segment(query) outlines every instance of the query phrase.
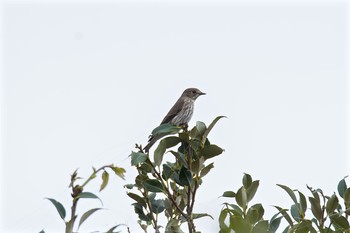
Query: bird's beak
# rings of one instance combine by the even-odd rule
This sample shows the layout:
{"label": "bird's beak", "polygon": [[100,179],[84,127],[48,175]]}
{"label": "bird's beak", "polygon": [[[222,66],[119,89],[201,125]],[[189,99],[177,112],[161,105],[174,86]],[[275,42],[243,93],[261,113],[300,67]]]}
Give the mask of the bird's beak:
{"label": "bird's beak", "polygon": [[206,93],[202,92],[200,92],[199,95],[206,95]]}

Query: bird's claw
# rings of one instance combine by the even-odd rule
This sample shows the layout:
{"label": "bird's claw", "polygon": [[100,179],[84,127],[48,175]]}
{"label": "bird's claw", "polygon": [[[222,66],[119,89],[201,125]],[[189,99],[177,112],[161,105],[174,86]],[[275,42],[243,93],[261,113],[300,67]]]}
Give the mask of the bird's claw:
{"label": "bird's claw", "polygon": [[188,130],[188,124],[186,123],[179,126],[183,129],[183,131],[187,132]]}

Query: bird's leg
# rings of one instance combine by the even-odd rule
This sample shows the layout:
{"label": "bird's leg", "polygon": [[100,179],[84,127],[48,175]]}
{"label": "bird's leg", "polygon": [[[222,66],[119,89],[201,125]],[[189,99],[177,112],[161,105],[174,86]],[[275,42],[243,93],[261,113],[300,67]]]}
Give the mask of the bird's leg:
{"label": "bird's leg", "polygon": [[188,124],[186,123],[183,124],[179,126],[183,129],[184,132],[186,132],[188,131]]}

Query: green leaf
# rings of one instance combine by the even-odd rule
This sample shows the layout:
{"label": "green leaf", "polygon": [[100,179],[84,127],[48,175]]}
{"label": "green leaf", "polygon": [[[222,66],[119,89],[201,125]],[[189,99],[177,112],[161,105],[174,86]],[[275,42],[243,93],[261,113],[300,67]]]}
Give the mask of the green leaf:
{"label": "green leaf", "polygon": [[298,224],[296,226],[295,233],[308,233],[313,229],[311,221],[304,220],[302,221]]}
{"label": "green leaf", "polygon": [[326,204],[326,208],[327,214],[330,214],[334,212],[338,206],[338,204],[339,202],[337,197],[334,193],[328,200]]}
{"label": "green leaf", "polygon": [[161,140],[165,145],[165,146],[167,149],[175,146],[181,142],[183,141],[178,137],[172,136],[168,137],[167,137]]}
{"label": "green leaf", "polygon": [[163,167],[162,176],[164,180],[168,180],[174,172],[173,171],[171,167],[167,164],[163,164]]}
{"label": "green leaf", "polygon": [[199,133],[201,134],[199,135],[203,135],[207,129],[206,125],[202,122],[201,121],[197,121],[196,124],[196,128],[197,128]]}
{"label": "green leaf", "polygon": [[143,207],[137,203],[133,203],[135,204],[131,204],[134,206],[134,210],[136,214],[138,214],[139,219],[143,221],[146,221],[147,222],[151,220],[149,216],[148,218],[147,214],[146,216],[143,210]]}
{"label": "green leaf", "polygon": [[252,200],[256,193],[259,185],[259,180],[254,180],[256,181],[253,181],[247,190],[247,198],[248,202]]}
{"label": "green leaf", "polygon": [[204,217],[209,217],[214,220],[214,218],[210,215],[206,213],[193,213],[192,215],[192,219],[196,219]]}
{"label": "green leaf", "polygon": [[137,175],[135,179],[135,181],[136,187],[140,188],[144,188],[144,185],[145,181],[149,179],[147,175],[145,175],[139,174],[141,175]]}
{"label": "green leaf", "polygon": [[344,197],[343,198],[345,203],[348,205],[350,204],[350,188],[347,188],[344,194]]}
{"label": "green leaf", "polygon": [[235,192],[231,191],[226,191],[223,193],[223,197],[235,198],[234,197],[236,196]]}
{"label": "green leaf", "polygon": [[77,197],[87,199],[98,199],[101,203],[103,205],[102,201],[98,196],[93,193],[89,192],[83,192]]}
{"label": "green leaf", "polygon": [[317,200],[317,199],[313,197],[309,197],[309,200],[311,205],[311,209],[313,214],[316,218],[316,219],[320,221],[323,217],[323,215],[320,204],[319,200]]}
{"label": "green leaf", "polygon": [[302,219],[299,212],[298,206],[297,204],[293,204],[291,207],[290,211],[292,216],[293,217],[295,221],[300,222]]}
{"label": "green leaf", "polygon": [[105,171],[102,173],[102,183],[100,187],[100,191],[99,189],[100,193],[107,185],[109,180],[109,173]]}
{"label": "green leaf", "polygon": [[218,218],[219,222],[220,229],[228,229],[228,227],[226,223],[225,224],[225,220],[227,216],[229,213],[228,209],[224,208],[226,209],[222,209],[221,213],[220,211],[219,220]]}
{"label": "green leaf", "polygon": [[219,232],[220,233],[231,233],[231,229],[227,227],[224,227],[220,229]]}
{"label": "green leaf", "polygon": [[141,152],[132,152],[131,157],[131,165],[134,166],[139,165],[141,163],[145,162],[147,159],[148,158],[146,154]]}
{"label": "green leaf", "polygon": [[191,171],[190,171],[184,167],[182,167],[179,173],[179,181],[185,186],[190,186],[192,182],[192,175]]}
{"label": "green leaf", "polygon": [[305,197],[302,193],[298,191],[299,195],[299,200],[300,210],[303,212],[301,213],[303,218],[305,215],[305,213],[307,209],[307,202]]}
{"label": "green leaf", "polygon": [[164,211],[165,207],[164,202],[164,200],[160,199],[152,199],[151,202],[151,208],[152,212],[158,214]]}
{"label": "green leaf", "polygon": [[145,163],[141,163],[138,168],[139,171],[143,174],[147,173],[151,173],[153,172],[153,168],[151,164],[148,162],[143,162]]}
{"label": "green leaf", "polygon": [[214,166],[213,163],[210,163],[210,164],[206,166],[201,170],[200,175],[201,178],[208,174],[211,169],[215,167]]}
{"label": "green leaf", "polygon": [[282,215],[286,220],[290,226],[293,226],[293,222],[291,218],[287,212],[287,210],[277,206],[273,206],[279,210],[279,213],[283,214]]}
{"label": "green leaf", "polygon": [[260,221],[256,224],[252,230],[252,232],[250,233],[270,233],[269,230],[269,226],[268,221],[264,220],[262,220]]}
{"label": "green leaf", "polygon": [[186,167],[188,166],[187,162],[185,158],[185,155],[183,153],[172,151],[168,151],[171,153],[176,157],[178,161],[182,166]]}
{"label": "green leaf", "polygon": [[167,224],[165,229],[165,233],[184,233],[181,229],[179,225],[179,221],[175,219],[170,219],[170,220]]}
{"label": "green leaf", "polygon": [[160,166],[162,162],[163,158],[163,156],[166,150],[166,146],[164,142],[163,143],[163,139],[158,145],[154,152],[154,162],[156,166]]}
{"label": "green leaf", "polygon": [[190,141],[189,137],[190,138],[189,132],[180,132],[179,134],[178,132],[178,137],[184,142],[189,142]]}
{"label": "green leaf", "polygon": [[78,230],[82,224],[94,213],[99,210],[101,210],[101,208],[93,208],[95,209],[90,209],[90,210],[84,213],[80,219],[78,227]]}
{"label": "green leaf", "polygon": [[278,228],[280,224],[281,220],[284,217],[276,217],[281,213],[278,213],[276,214],[271,218],[270,223],[269,233],[275,233]]}
{"label": "green leaf", "polygon": [[[193,173],[194,174],[199,174],[200,170],[204,168],[204,159],[205,158],[201,157],[197,159],[192,162],[191,166],[191,170]],[[188,166],[184,166],[187,168],[188,168]]]}
{"label": "green leaf", "polygon": [[61,218],[62,219],[64,220],[66,216],[66,212],[64,206],[59,202],[54,199],[50,198],[45,198],[48,200],[54,205],[59,214]]}
{"label": "green leaf", "polygon": [[213,121],[208,127],[203,134],[202,139],[202,140],[201,144],[204,145],[206,141],[208,135],[212,129],[218,121],[219,120],[224,117],[226,116],[219,116],[217,117],[213,120]]}
{"label": "green leaf", "polygon": [[348,215],[350,215],[350,208],[347,208],[344,212]]}
{"label": "green leaf", "polygon": [[245,210],[247,207],[247,195],[246,191],[242,186],[237,192],[235,197],[237,204]]}
{"label": "green leaf", "polygon": [[42,230],[38,233],[46,233],[44,232],[46,231]]}
{"label": "green leaf", "polygon": [[250,223],[250,224],[254,224],[258,222],[262,217],[264,213],[264,210],[261,204],[256,204],[249,208],[247,213],[247,217]]}
{"label": "green leaf", "polygon": [[145,199],[138,195],[134,193],[128,192],[127,195],[134,200],[139,204],[144,207],[147,207]]}
{"label": "green leaf", "polygon": [[163,192],[164,190],[164,188],[160,181],[159,181],[155,179],[149,179],[144,182],[144,187],[147,191],[152,192]]}
{"label": "green leaf", "polygon": [[117,233],[120,231],[116,232],[113,231],[121,225],[119,224],[115,226],[114,226],[107,231],[106,233]]}
{"label": "green leaf", "polygon": [[260,204],[256,204],[254,205],[249,209],[253,209],[256,210],[258,214],[257,218],[257,222],[258,221],[262,220],[264,213],[264,209],[262,205]]}
{"label": "green leaf", "polygon": [[168,123],[167,124],[163,124],[157,127],[153,130],[151,134],[154,136],[160,134],[174,134],[178,133],[181,129],[182,128]]}
{"label": "green leaf", "polygon": [[252,177],[248,174],[244,173],[244,175],[242,181],[243,185],[245,189],[248,189],[252,183]]}
{"label": "green leaf", "polygon": [[293,191],[288,187],[284,185],[278,184],[276,185],[280,187],[283,189],[288,193],[292,200],[293,200],[294,204],[298,204],[297,198],[296,197]]}
{"label": "green leaf", "polygon": [[247,233],[251,231],[251,229],[250,224],[239,216],[235,215],[234,215],[230,217],[230,226],[235,232],[236,233]]}
{"label": "green leaf", "polygon": [[338,183],[338,187],[337,187],[339,195],[343,198],[344,196],[344,194],[347,188],[347,185],[345,181],[345,178],[348,178],[346,177],[344,178]]}
{"label": "green leaf", "polygon": [[171,201],[168,199],[164,199],[164,204],[166,212],[166,215],[169,216],[173,216],[173,215],[176,210],[174,208],[173,210],[173,205]]}
{"label": "green leaf", "polygon": [[347,219],[343,216],[336,214],[332,214],[331,213],[330,218],[334,224],[340,227],[345,230],[348,230],[349,228],[349,223]]}
{"label": "green leaf", "polygon": [[293,231],[292,227],[291,226],[287,226],[283,231],[282,233],[292,233]]}
{"label": "green leaf", "polygon": [[223,151],[224,150],[216,145],[211,144],[209,145],[205,145],[203,149],[201,150],[201,154],[205,159],[206,160],[214,157],[222,153]]}
{"label": "green leaf", "polygon": [[123,179],[125,179],[125,175],[124,175],[126,171],[125,170],[124,168],[116,167],[112,167],[111,169],[113,170],[116,175]]}
{"label": "green leaf", "polygon": [[193,141],[193,139],[200,140],[201,136],[199,130],[195,127],[193,127],[190,132],[190,136],[192,139]]}
{"label": "green leaf", "polygon": [[132,189],[136,186],[133,184],[127,184],[123,186],[125,187],[123,188]]}
{"label": "green leaf", "polygon": [[320,202],[320,200],[318,192],[311,187],[307,186],[307,187],[311,192],[314,198],[319,202]]}
{"label": "green leaf", "polygon": [[168,137],[161,140],[158,146],[154,152],[154,161],[157,166],[161,166],[160,165],[163,159],[164,154],[166,150],[167,149],[177,145],[177,144],[181,142],[181,139],[178,137]]}
{"label": "green leaf", "polygon": [[238,215],[242,217],[243,217],[244,214],[241,208],[238,206],[234,204],[232,204],[224,203],[229,206],[234,210],[233,213]]}

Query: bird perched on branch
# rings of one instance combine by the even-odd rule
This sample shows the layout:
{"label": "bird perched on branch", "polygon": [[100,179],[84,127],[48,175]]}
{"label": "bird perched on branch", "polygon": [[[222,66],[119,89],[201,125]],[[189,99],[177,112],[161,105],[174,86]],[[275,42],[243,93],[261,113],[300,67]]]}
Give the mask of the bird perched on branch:
{"label": "bird perched on branch", "polygon": [[[162,121],[160,125],[165,124],[171,124],[177,126],[183,126],[186,128],[193,114],[194,108],[194,103],[197,98],[202,95],[203,95],[207,94],[202,92],[199,89],[195,88],[189,88],[185,90],[177,101],[167,114]],[[147,144],[144,149],[146,153],[147,153],[154,143],[162,137],[166,135],[151,135]]]}

